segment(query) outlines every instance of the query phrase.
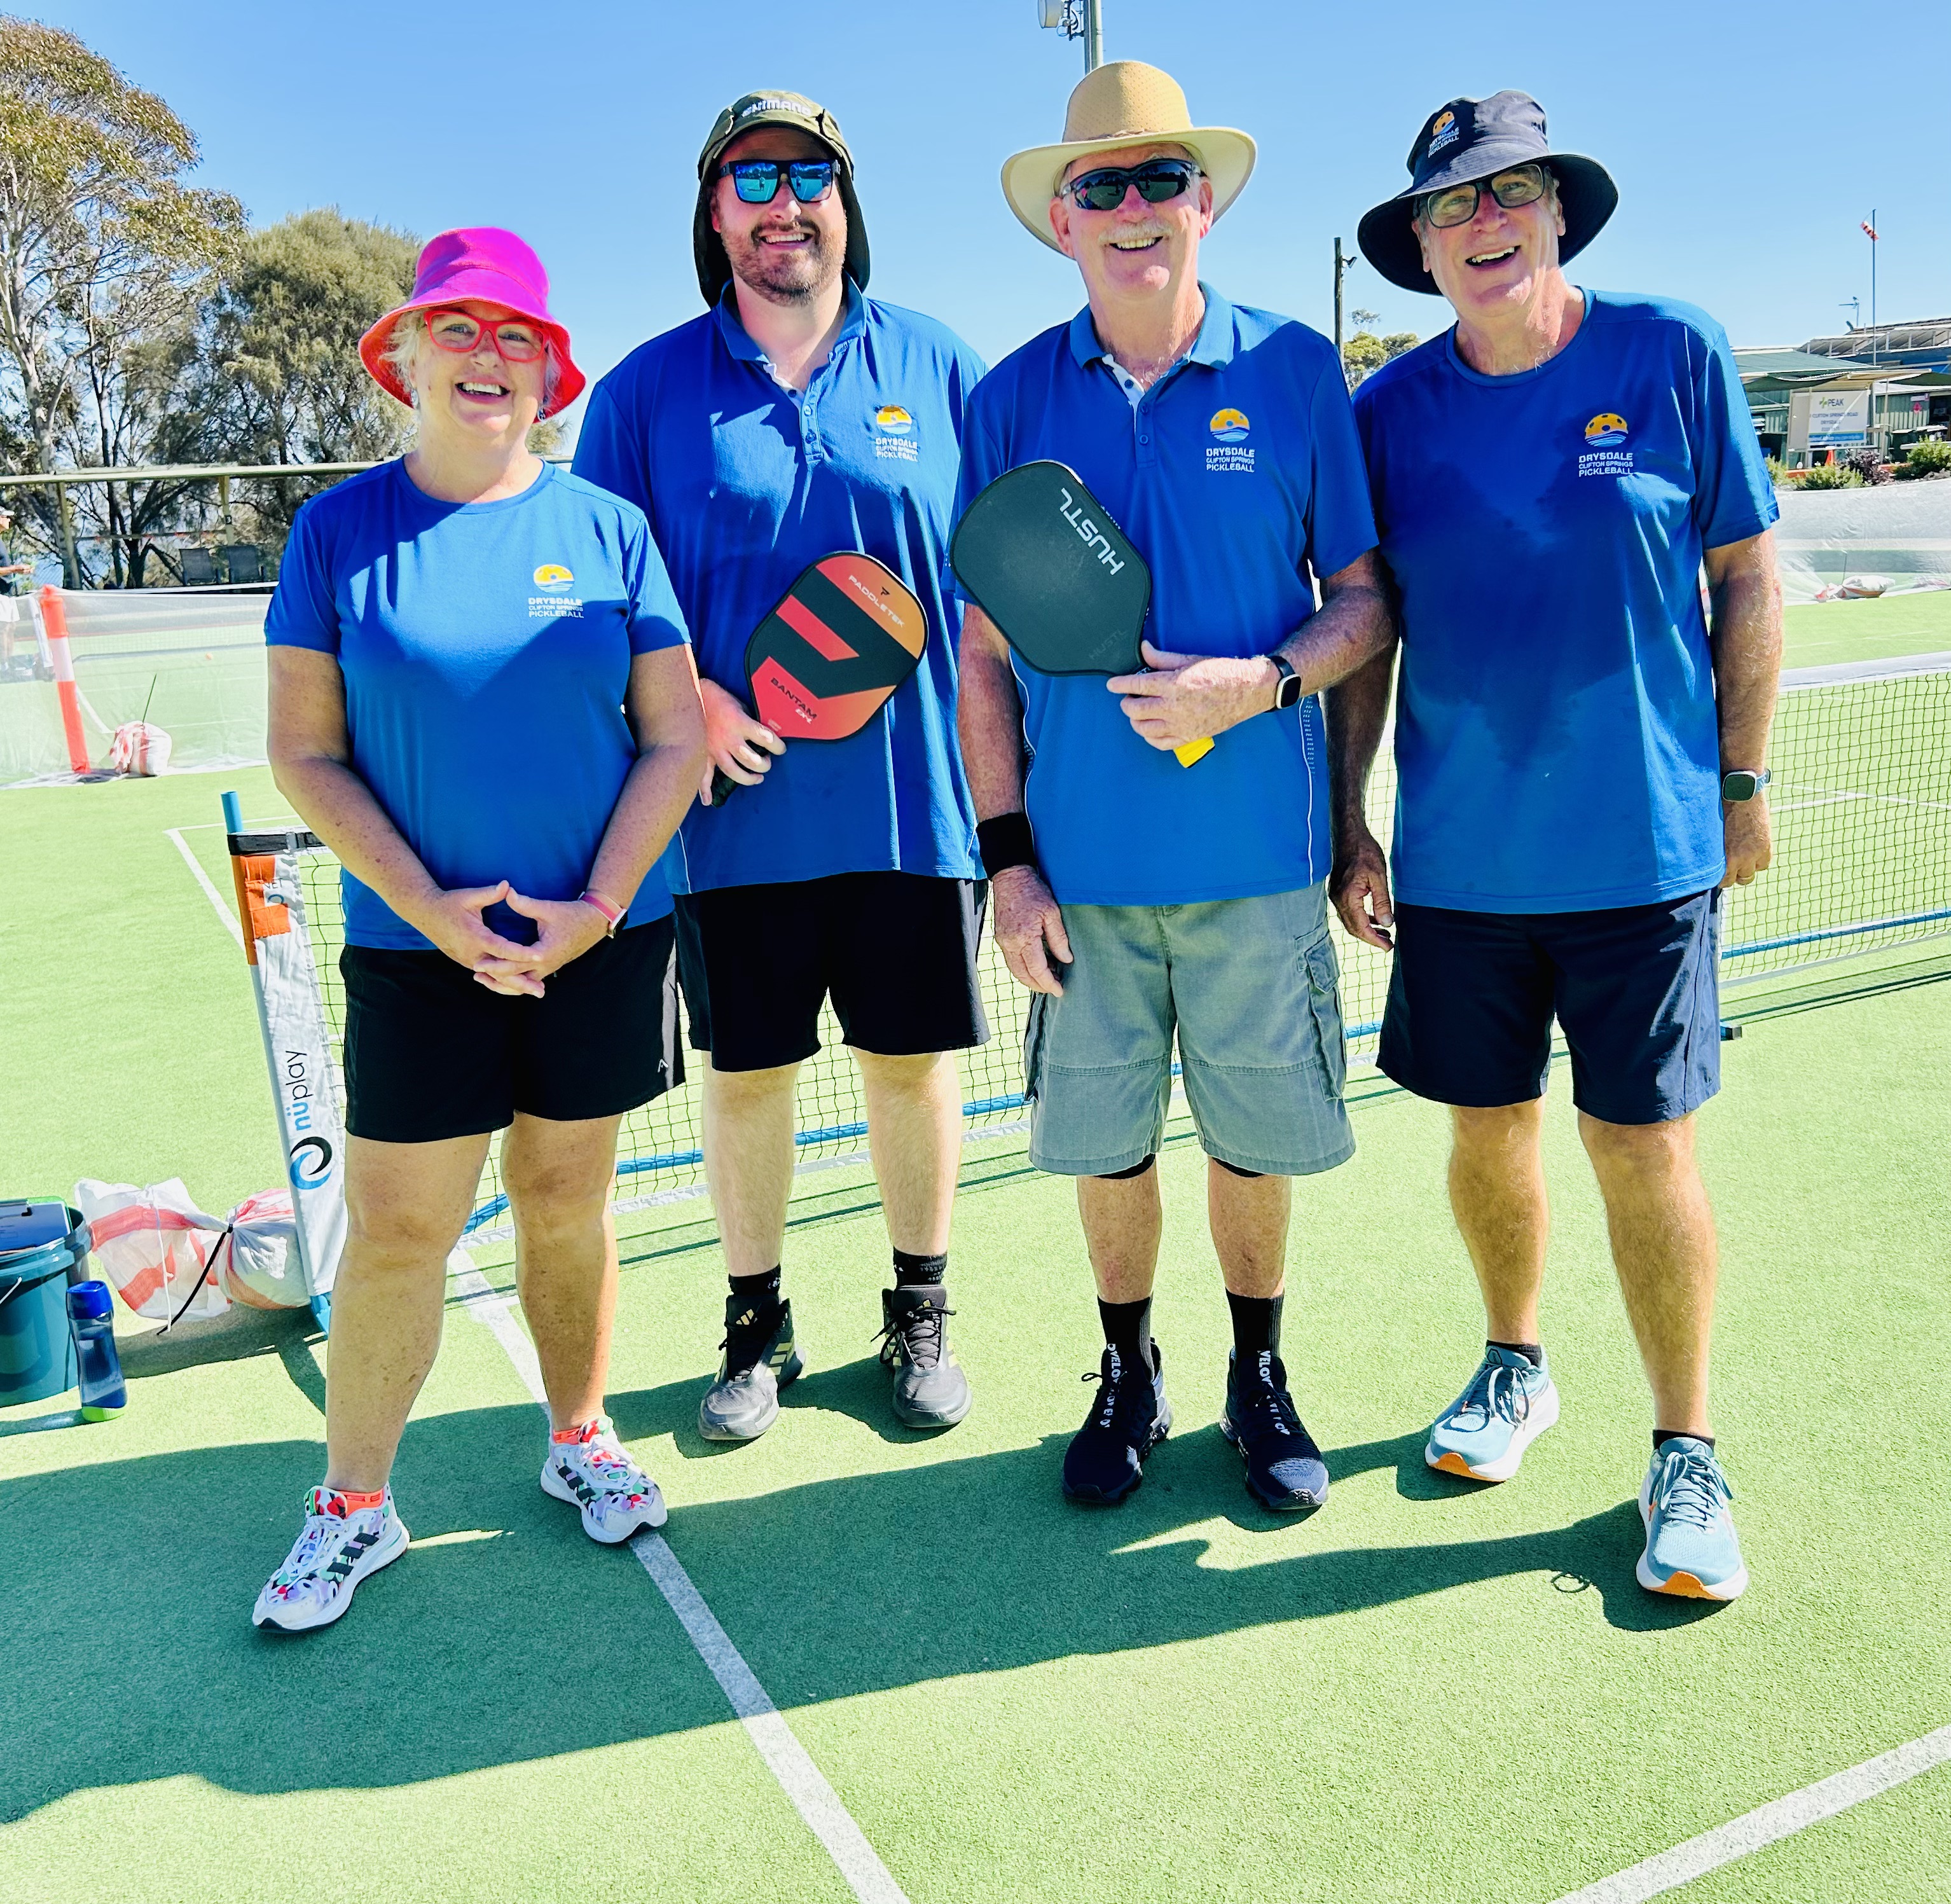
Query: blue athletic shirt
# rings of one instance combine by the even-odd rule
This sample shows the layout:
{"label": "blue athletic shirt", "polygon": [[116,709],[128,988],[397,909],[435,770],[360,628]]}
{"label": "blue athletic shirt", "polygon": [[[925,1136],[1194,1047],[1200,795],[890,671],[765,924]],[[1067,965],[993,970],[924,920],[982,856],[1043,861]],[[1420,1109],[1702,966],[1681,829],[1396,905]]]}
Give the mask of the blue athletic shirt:
{"label": "blue athletic shirt", "polygon": [[[505,878],[526,897],[566,900],[580,893],[637,751],[622,710],[633,656],[682,644],[685,623],[641,511],[551,465],[519,496],[463,505],[426,496],[397,460],[344,481],[304,504],[295,519],[266,623],[266,641],[336,655],[343,674],[352,766],[436,882],[447,889],[491,885]],[[432,946],[348,872],[342,875],[347,942],[364,947],[426,950]],[[654,864],[628,910],[628,925],[654,921],[671,911],[670,892]],[[533,922],[499,905],[486,915],[494,929],[523,944],[535,938]]]}
{"label": "blue athletic shirt", "polygon": [[[1345,385],[1329,342],[1297,321],[1232,304],[1203,284],[1206,311],[1192,351],[1132,405],[1108,364],[1088,307],[1005,358],[976,391],[965,438],[960,507],[1008,470],[1045,458],[1075,470],[1147,561],[1153,585],[1147,638],[1167,651],[1243,657],[1266,654],[1283,643],[1314,612],[1313,578],[1341,571],[1375,545],[1367,487]],[[1043,870],[1060,903],[1155,905],[1215,900],[1296,889],[1324,879],[1329,864],[1328,796],[1322,713],[1316,697],[1231,728],[1191,769],[1140,738],[1101,677],[1047,676],[1013,655],[1032,757],[1025,797]]]}
{"label": "blue athletic shirt", "polygon": [[848,282],[841,332],[804,393],[781,386],[738,318],[733,287],[713,310],[641,345],[595,387],[574,459],[578,473],[640,506],[648,517],[687,619],[701,673],[751,704],[743,660],[749,638],[803,570],[827,554],[857,549],[899,575],[923,606],[929,633],[920,665],[860,732],[838,742],[791,741],[757,788],[742,788],[722,806],[692,807],[664,860],[671,889],[681,893],[884,869],[956,879],[980,878],[972,810],[954,731],[960,604],[942,590],[966,395],[983,373],[982,361],[946,327],[917,314],[865,298]]}
{"label": "blue athletic shirt", "polygon": [[1393,876],[1397,898],[1431,907],[1500,913],[1565,912],[1653,904],[1714,887],[1724,874],[1718,737],[1700,577],[1703,551],[1759,535],[1779,514],[1725,334],[1705,313],[1675,300],[1586,291],[1584,319],[1566,348],[1534,371],[1492,378],[1469,368],[1448,331],[1376,371],[1355,396],[1384,557],[1400,590],[1402,648],[1395,742],[1398,784]]}

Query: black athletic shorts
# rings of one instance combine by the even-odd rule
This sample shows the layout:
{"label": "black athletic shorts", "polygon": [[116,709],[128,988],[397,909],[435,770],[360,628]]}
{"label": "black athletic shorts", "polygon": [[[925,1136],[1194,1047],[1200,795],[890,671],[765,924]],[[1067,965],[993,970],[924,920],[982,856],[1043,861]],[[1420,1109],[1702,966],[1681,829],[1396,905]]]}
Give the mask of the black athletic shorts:
{"label": "black athletic shorts", "polygon": [[1720,1055],[1717,953],[1719,893],[1712,890],[1680,899],[1631,907],[1559,913],[1508,915],[1397,904],[1394,962],[1377,1063],[1387,1075],[1416,1094],[1453,1106],[1490,1107],[1536,1100],[1544,1092],[1555,1016],[1570,1047],[1574,1103],[1599,1120],[1622,1125],[1653,1125],[1690,1114],[1718,1091]]}
{"label": "black athletic shorts", "polygon": [[987,894],[986,882],[883,871],[837,875],[816,880],[724,888],[676,898],[678,963],[694,1048],[710,1052],[716,1069],[748,1072],[798,1063],[818,1051],[820,1005],[829,994],[845,1044],[877,1055],[916,1055],[980,1045],[990,1035],[979,989],[977,957]]}
{"label": "black athletic shorts", "polygon": [[349,1131],[363,1138],[385,1142],[424,1142],[488,1132],[508,1126],[516,1112],[567,1122],[619,1115],[655,1098],[684,1082],[677,1038],[673,920],[668,916],[607,938],[547,979],[541,999],[493,993],[443,953],[346,946],[340,957],[347,997],[345,1054]]}

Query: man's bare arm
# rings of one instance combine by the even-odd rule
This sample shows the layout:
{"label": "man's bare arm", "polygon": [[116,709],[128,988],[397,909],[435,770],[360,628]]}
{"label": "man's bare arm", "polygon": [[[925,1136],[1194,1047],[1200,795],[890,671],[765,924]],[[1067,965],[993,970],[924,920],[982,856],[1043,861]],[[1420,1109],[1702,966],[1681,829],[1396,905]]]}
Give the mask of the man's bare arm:
{"label": "man's bare arm", "polygon": [[1387,720],[1397,646],[1393,634],[1388,646],[1327,692],[1325,698],[1334,852],[1328,892],[1345,928],[1353,936],[1379,949],[1392,950],[1393,907],[1384,852],[1366,822],[1366,797],[1368,781]]}
{"label": "man's bare arm", "polygon": [[[1021,701],[1004,638],[985,613],[972,604],[966,608],[958,658],[957,726],[962,754],[979,822],[1025,810],[1025,754]],[[1001,871],[992,879],[992,932],[1013,975],[1030,989],[1057,995],[1062,990],[1050,960],[1067,964],[1072,956],[1057,904],[1038,868],[1019,866]]]}
{"label": "man's bare arm", "polygon": [[[1709,639],[1717,705],[1722,771],[1765,767],[1779,683],[1783,641],[1781,601],[1772,531],[1705,551],[1711,611]],[[1770,864],[1773,844],[1765,792],[1746,802],[1723,805],[1724,838],[1727,863],[1722,885],[1748,884]]]}

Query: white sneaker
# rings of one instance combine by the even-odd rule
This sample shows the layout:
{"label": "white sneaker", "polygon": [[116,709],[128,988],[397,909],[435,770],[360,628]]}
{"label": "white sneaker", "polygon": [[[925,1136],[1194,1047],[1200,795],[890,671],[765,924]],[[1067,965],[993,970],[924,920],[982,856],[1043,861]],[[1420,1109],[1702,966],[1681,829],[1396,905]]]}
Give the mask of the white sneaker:
{"label": "white sneaker", "polygon": [[295,1633],[332,1624],[347,1611],[360,1581],[396,1559],[409,1545],[410,1535],[395,1508],[389,1487],[379,1506],[352,1510],[342,1493],[320,1486],[310,1490],[305,1498],[305,1522],[301,1534],[284,1562],[258,1595],[251,1616],[253,1625]]}
{"label": "white sneaker", "polygon": [[578,1440],[552,1443],[540,1478],[541,1487],[550,1496],[579,1507],[583,1528],[591,1538],[603,1544],[621,1544],[641,1529],[660,1528],[667,1519],[667,1510],[659,1488],[623,1448],[605,1416],[583,1425]]}

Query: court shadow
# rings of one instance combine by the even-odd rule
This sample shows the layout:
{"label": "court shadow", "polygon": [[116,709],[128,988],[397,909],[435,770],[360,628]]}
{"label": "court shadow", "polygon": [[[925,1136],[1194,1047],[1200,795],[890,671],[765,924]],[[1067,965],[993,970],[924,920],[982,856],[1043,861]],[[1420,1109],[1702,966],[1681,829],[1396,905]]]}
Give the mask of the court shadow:
{"label": "court shadow", "polygon": [[[396,1493],[418,1539],[445,1535],[367,1583],[345,1625],[301,1640],[267,1637],[248,1625],[250,1603],[296,1528],[292,1509],[317,1473],[317,1443],[293,1440],[84,1464],[14,1481],[7,1487],[0,1625],[9,1635],[0,1678],[16,1774],[0,1787],[0,1819],[20,1818],[69,1792],[189,1773],[245,1793],[395,1786],[723,1722],[726,1703],[632,1556],[587,1541],[573,1516],[538,1490],[541,1424],[527,1404],[430,1417],[410,1427],[395,1473]],[[1703,1609],[1644,1595],[1632,1581],[1638,1518],[1628,1503],[1563,1528],[1484,1540],[1365,1548],[1359,1513],[1335,1525],[1341,1540],[1245,1565],[1210,1565],[1198,1526],[1239,1483],[1237,1457],[1205,1429],[1159,1449],[1138,1494],[1119,1510],[1086,1512],[1063,1501],[1057,1482],[1067,1432],[1029,1447],[813,1482],[754,1499],[685,1504],[679,1471],[668,1539],[710,1606],[782,1709],[1083,1656],[1111,1656],[1392,1604],[1508,1576],[1531,1575],[1542,1631],[1570,1597],[1596,1591],[1608,1624],[1640,1633],[1687,1623]],[[629,1436],[663,1429],[695,1409],[695,1383],[620,1397],[614,1412]],[[1339,1478],[1405,1459],[1401,1438],[1328,1453]],[[1294,1526],[1238,1501],[1257,1525]],[[141,1581],[133,1599],[105,1583]]]}

